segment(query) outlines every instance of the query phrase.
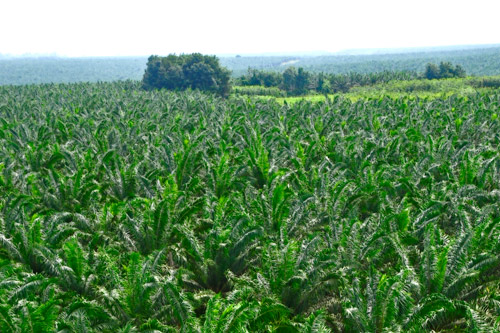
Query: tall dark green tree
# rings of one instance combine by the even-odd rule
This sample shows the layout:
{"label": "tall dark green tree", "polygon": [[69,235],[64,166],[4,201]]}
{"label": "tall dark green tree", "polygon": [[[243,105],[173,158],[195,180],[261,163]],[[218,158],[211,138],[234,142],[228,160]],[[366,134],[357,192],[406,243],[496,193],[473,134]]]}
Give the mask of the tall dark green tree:
{"label": "tall dark green tree", "polygon": [[432,79],[436,79],[440,78],[440,71],[437,65],[430,63],[429,62],[426,66],[424,74],[424,77],[430,80]]}
{"label": "tall dark green tree", "polygon": [[311,76],[309,72],[305,71],[302,67],[300,67],[297,72],[296,81],[296,92],[298,95],[302,95],[307,93],[309,89],[310,81]]}
{"label": "tall dark green tree", "polygon": [[283,88],[288,92],[294,92],[296,89],[297,71],[295,67],[289,67],[284,71],[283,76]]}
{"label": "tall dark green tree", "polygon": [[294,67],[289,67],[284,71],[283,76],[283,88],[289,93],[296,95],[302,95],[307,93],[311,80],[311,73],[307,72],[302,68],[298,68],[298,70]]}
{"label": "tall dark green tree", "polygon": [[316,90],[320,93],[325,94],[327,94],[331,92],[331,86],[330,82],[326,76],[325,77],[324,73],[319,73],[317,79],[317,86]]}

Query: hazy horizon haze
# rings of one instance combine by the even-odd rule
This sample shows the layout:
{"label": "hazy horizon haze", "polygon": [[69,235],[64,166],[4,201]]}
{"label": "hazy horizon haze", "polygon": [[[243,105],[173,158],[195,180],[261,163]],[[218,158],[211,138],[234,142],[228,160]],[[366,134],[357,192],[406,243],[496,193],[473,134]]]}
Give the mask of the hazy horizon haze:
{"label": "hazy horizon haze", "polygon": [[132,1],[72,1],[50,0],[42,2],[30,0],[19,0],[2,4],[0,16],[0,53],[14,55],[32,54],[77,57],[102,56],[146,56],[152,54],[186,53],[227,54],[298,53],[319,51],[334,52],[349,49],[395,48],[493,44],[499,43],[497,17],[500,2],[488,0],[478,0],[473,3],[428,0],[412,3],[391,0],[377,1],[324,1],[312,0],[303,5],[291,2],[258,0],[246,3],[224,0],[209,2],[197,1],[169,2],[146,0],[139,3]]}

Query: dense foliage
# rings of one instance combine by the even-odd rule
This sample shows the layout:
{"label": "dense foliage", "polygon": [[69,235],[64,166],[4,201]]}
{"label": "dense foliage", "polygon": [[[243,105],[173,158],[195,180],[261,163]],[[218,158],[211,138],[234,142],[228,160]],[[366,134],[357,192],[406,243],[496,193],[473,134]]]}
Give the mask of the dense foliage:
{"label": "dense foliage", "polygon": [[454,78],[439,80],[429,80],[425,79],[409,80],[398,80],[367,86],[362,86],[354,87],[348,91],[353,94],[359,94],[366,95],[365,92],[370,92],[374,95],[380,95],[381,92],[388,93],[397,92],[407,94],[413,94],[421,92],[425,92],[440,93],[446,95],[455,94],[464,95],[473,94],[477,92],[482,92],[486,93],[492,91],[500,87],[500,77],[476,77]]}
{"label": "dense foliage", "polygon": [[170,90],[182,91],[188,88],[217,93],[224,97],[228,96],[231,88],[230,83],[230,72],[226,69],[220,66],[218,58],[214,56],[203,55],[199,53],[175,55],[172,54],[166,57],[152,56],[148,57],[147,67],[143,77],[142,84],[145,89],[159,89],[164,88]]}
{"label": "dense foliage", "polygon": [[233,87],[232,91],[235,95],[256,96],[263,96],[270,97],[268,96],[277,97],[287,97],[287,92],[277,87],[268,87],[257,85],[247,85],[245,86],[237,86]]}
{"label": "dense foliage", "polygon": [[462,78],[466,76],[465,70],[459,65],[454,66],[449,62],[442,62],[438,65],[432,63],[428,63],[425,68],[424,77],[429,80],[436,79],[458,78]]}
{"label": "dense foliage", "polygon": [[[420,79],[425,80],[459,78],[465,78],[466,74],[465,70],[459,65],[453,65],[448,62],[441,62],[439,66],[431,63],[428,63],[424,72],[420,73],[407,71],[399,72],[392,72],[388,71],[363,74],[353,72],[346,74],[340,74],[316,73],[307,71],[300,67],[297,70],[294,66],[289,67],[282,73],[278,72],[258,70],[249,68],[247,74],[235,80],[237,85],[246,86],[260,86],[268,88],[276,88],[280,89],[289,96],[299,96],[311,93],[327,94],[341,92],[345,93],[351,90],[351,88],[380,85],[386,83],[393,83],[400,84],[404,81],[410,81]],[[276,96],[276,93],[270,95]],[[432,83],[427,82],[428,85]]]}
{"label": "dense foliage", "polygon": [[[247,74],[242,76],[235,80],[236,85],[245,86],[259,86],[269,88],[277,88],[281,90],[288,96],[299,96],[311,93],[327,94],[341,92],[347,92],[354,87],[375,85],[381,83],[386,83],[392,81],[406,81],[416,79],[422,77],[416,72],[410,72],[406,71],[400,72],[392,72],[388,71],[363,74],[353,72],[345,74],[334,74],[309,72],[300,67],[297,69],[291,65],[283,73],[253,69],[249,68]],[[274,96],[277,94],[268,94]]]}
{"label": "dense foliage", "polygon": [[292,106],[245,98],[222,99],[193,92],[145,91],[130,83],[0,87],[0,332],[157,332],[172,331],[197,332],[344,332],[498,331],[500,314],[500,152],[499,93],[431,100],[378,98],[353,101],[339,97],[320,103],[299,102]]}

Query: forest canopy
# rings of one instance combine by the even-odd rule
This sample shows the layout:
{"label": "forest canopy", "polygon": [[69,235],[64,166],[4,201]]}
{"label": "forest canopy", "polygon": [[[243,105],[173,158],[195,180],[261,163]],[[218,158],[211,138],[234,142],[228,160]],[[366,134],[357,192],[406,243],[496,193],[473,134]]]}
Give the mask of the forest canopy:
{"label": "forest canopy", "polygon": [[143,79],[143,88],[148,90],[165,88],[169,90],[176,90],[181,91],[189,88],[217,93],[224,97],[228,96],[230,91],[230,71],[225,68],[220,66],[218,58],[214,56],[203,55],[199,53],[179,55],[170,55],[163,57],[153,55],[148,58],[147,67]]}

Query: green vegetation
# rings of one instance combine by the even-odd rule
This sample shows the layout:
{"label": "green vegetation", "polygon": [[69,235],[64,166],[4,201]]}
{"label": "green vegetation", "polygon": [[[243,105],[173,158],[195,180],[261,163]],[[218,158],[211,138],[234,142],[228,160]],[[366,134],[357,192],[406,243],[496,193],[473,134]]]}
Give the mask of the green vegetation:
{"label": "green vegetation", "polygon": [[429,80],[436,79],[440,79],[460,77],[465,77],[466,73],[464,69],[459,65],[454,66],[449,62],[441,62],[438,68],[437,64],[428,63],[423,76]]}
{"label": "green vegetation", "polygon": [[[298,96],[291,96],[285,91],[276,87],[252,86],[236,86],[233,92],[240,95],[258,96],[265,99],[278,96],[277,101],[282,104],[285,102],[292,103],[303,100],[312,101],[323,101],[327,98],[334,98],[339,95],[354,101],[366,98],[379,99],[382,95],[396,99],[401,97],[410,98],[445,98],[455,94],[461,96],[467,96],[479,93],[488,93],[500,88],[500,76],[484,77],[472,77],[430,80],[420,78],[411,80],[411,76],[404,73],[387,73],[364,75],[353,73],[349,76],[336,75],[312,74],[311,88],[317,87],[318,78],[326,81],[329,86],[338,79],[344,77],[348,83],[345,90],[330,89],[328,93],[320,93],[312,89],[306,95]],[[391,77],[399,77],[402,79],[391,79]],[[258,73],[268,73],[256,71]]]}
{"label": "green vegetation", "polygon": [[360,94],[366,97],[369,95],[374,97],[388,93],[397,93],[403,95],[410,94],[417,95],[421,93],[446,94],[453,94],[464,95],[473,94],[477,92],[486,92],[500,88],[500,77],[490,77],[484,78],[468,77],[466,78],[458,78],[435,80],[423,80],[391,81],[386,83],[382,83],[371,86],[359,87],[354,87],[349,91],[353,94]]}
{"label": "green vegetation", "polygon": [[256,96],[263,96],[280,97],[284,97],[288,94],[282,90],[277,87],[267,87],[258,85],[254,86],[237,86],[233,87],[232,92],[237,95]]}
{"label": "green vegetation", "polygon": [[[249,69],[247,74],[240,77],[235,80],[236,84],[242,86],[259,86],[269,88],[277,88],[283,92],[279,95],[298,96],[304,95],[311,93],[327,94],[341,92],[348,92],[351,88],[361,86],[369,86],[384,82],[388,82],[396,80],[401,81],[411,80],[423,77],[415,72],[384,72],[364,74],[355,73],[341,74],[313,73],[300,68],[297,69],[292,66],[286,69],[283,73],[263,71],[253,69]],[[271,95],[275,96],[278,94],[274,93]]]}
{"label": "green vegetation", "polygon": [[[427,64],[425,72],[420,74],[413,72],[384,72],[364,74],[355,73],[343,74],[333,74],[308,72],[302,68],[289,67],[282,73],[261,71],[253,69],[249,69],[247,74],[242,76],[236,80],[237,84],[244,86],[260,86],[268,88],[272,87],[281,89],[288,96],[299,96],[313,93],[326,94],[341,92],[345,93],[354,88],[369,86],[377,86],[384,83],[395,83],[399,85],[402,81],[419,80],[428,79],[426,80],[457,78],[465,78],[466,74],[464,69],[458,65],[454,66],[448,62],[441,62],[439,66],[431,63]],[[432,86],[433,84],[428,82],[422,83],[418,83],[417,86]],[[496,85],[493,80],[489,80],[492,87]],[[416,88],[409,91],[420,90],[430,90]],[[250,93],[258,91],[255,88]],[[271,94],[277,96],[276,91]],[[416,85],[413,81],[410,85]],[[446,89],[447,93],[451,90]]]}
{"label": "green vegetation", "polygon": [[[464,94],[474,92],[471,87],[486,86],[494,87],[499,85],[495,78],[469,79],[463,82],[445,82],[433,83],[427,80],[457,78],[465,78],[466,73],[460,65],[453,66],[450,62],[441,62],[439,66],[429,63],[424,73],[408,72],[378,72],[366,74],[353,73],[343,74],[332,74],[308,72],[302,68],[288,67],[283,73],[258,70],[249,68],[247,73],[233,81],[238,85],[234,92],[239,95],[284,97],[289,96],[300,96],[320,94],[327,95],[335,93],[342,93],[360,91],[375,91],[375,95],[381,93],[424,92],[444,92],[450,95],[454,93]],[[229,72],[220,66],[217,58],[213,56],[204,56],[199,54],[177,56],[172,54],[167,57],[150,56],[142,82],[144,89],[163,88],[179,91],[187,89],[198,89],[202,91],[217,92],[222,96],[227,97],[231,88]],[[465,86],[470,89],[461,89]],[[367,89],[363,87],[373,87]]]}
{"label": "green vegetation", "polygon": [[[0,87],[0,316],[0,332],[425,332],[498,332],[500,328],[500,132],[500,93],[493,89],[448,98],[386,97],[352,99],[336,96],[317,103],[306,101],[281,105],[273,99],[232,96],[226,99],[193,91],[143,90],[139,82],[124,82]],[[478,89],[496,83],[495,79],[477,79]],[[469,79],[430,80],[432,86]],[[426,81],[400,83],[401,88]]]}
{"label": "green vegetation", "polygon": [[224,97],[228,96],[231,89],[230,80],[230,72],[226,69],[220,66],[218,58],[214,56],[208,56],[197,53],[186,55],[170,55],[166,57],[153,56],[149,57],[146,70],[143,77],[142,84],[145,89],[159,89],[164,88],[170,90],[182,91],[188,89],[196,89],[209,92],[214,92]]}

